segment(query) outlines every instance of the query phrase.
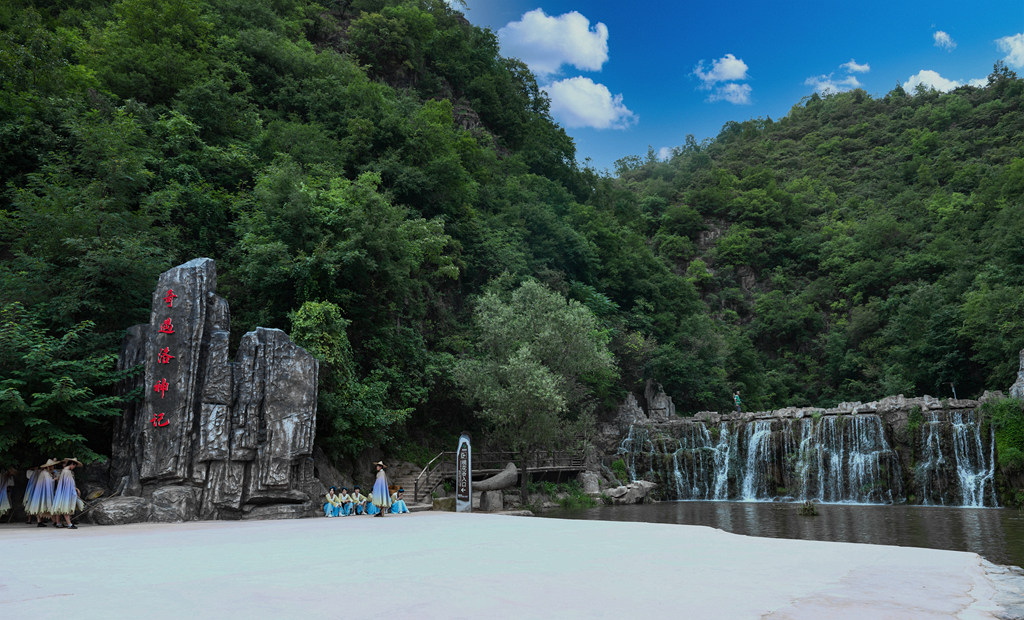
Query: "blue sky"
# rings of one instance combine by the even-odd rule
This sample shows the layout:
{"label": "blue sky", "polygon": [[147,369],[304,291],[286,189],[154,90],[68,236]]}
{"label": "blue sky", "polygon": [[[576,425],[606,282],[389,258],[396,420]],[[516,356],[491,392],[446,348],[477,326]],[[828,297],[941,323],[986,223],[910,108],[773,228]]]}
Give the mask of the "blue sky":
{"label": "blue sky", "polygon": [[1024,74],[1024,0],[843,2],[675,2],[467,0],[464,12],[473,24],[492,29],[499,37],[503,55],[526,60],[551,97],[553,115],[576,141],[578,160],[589,159],[598,170],[613,170],[616,159],[630,155],[646,155],[649,146],[662,153],[683,143],[687,134],[714,138],[725,122],[761,117],[781,118],[800,100],[816,91],[862,88],[873,96],[883,96],[898,84],[911,87],[919,81],[943,91],[967,82],[983,83],[997,59]]}

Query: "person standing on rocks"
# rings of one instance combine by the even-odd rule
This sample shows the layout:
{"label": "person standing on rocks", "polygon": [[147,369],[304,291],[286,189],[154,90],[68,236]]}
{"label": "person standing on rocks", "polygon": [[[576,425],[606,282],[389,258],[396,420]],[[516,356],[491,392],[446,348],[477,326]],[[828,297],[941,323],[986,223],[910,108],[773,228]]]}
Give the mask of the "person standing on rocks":
{"label": "person standing on rocks", "polygon": [[[58,480],[51,510],[55,527],[65,527],[71,529],[77,529],[76,525],[72,523],[71,516],[75,511],[85,507],[80,498],[80,493],[75,482],[74,469],[82,464],[75,458],[68,458],[63,461],[64,465]],[[60,522],[62,515],[65,521],[64,526]]]}
{"label": "person standing on rocks", "polygon": [[741,413],[741,403],[740,394],[738,390],[734,392],[734,400],[736,407],[736,411],[737,413]]}
{"label": "person standing on rocks", "polygon": [[374,464],[376,468],[376,479],[372,490],[371,501],[380,511],[374,516],[379,517],[384,516],[385,511],[390,508],[392,502],[389,490],[389,486],[387,476],[385,471],[386,466],[381,460]]}

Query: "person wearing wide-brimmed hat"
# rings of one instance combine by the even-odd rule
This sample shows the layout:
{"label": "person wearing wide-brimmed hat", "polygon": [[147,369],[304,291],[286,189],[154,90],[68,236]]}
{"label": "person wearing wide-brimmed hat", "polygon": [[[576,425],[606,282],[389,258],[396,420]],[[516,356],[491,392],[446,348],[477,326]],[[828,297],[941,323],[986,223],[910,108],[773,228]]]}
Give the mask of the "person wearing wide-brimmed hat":
{"label": "person wearing wide-brimmed hat", "polygon": [[372,489],[371,500],[372,504],[378,508],[380,512],[373,516],[382,517],[387,509],[391,507],[391,498],[387,476],[385,471],[386,465],[381,461],[375,462],[376,472],[376,477],[374,485]]}
{"label": "person wearing wide-brimmed hat", "polygon": [[[51,512],[54,516],[55,527],[66,527],[72,529],[78,529],[71,521],[71,516],[75,511],[84,507],[79,491],[76,486],[74,472],[75,468],[82,465],[76,458],[68,458],[63,460],[64,466],[58,480]],[[64,517],[65,525],[60,523],[61,517]]]}
{"label": "person wearing wide-brimmed hat", "polygon": [[0,516],[2,516],[11,509],[11,490],[14,485],[14,478],[17,472],[14,468],[10,468],[0,472]]}
{"label": "person wearing wide-brimmed hat", "polygon": [[39,527],[45,527],[43,520],[49,517],[54,497],[55,483],[52,471],[54,466],[61,462],[51,458],[39,468],[32,481],[32,487],[25,492],[32,494],[25,509],[28,515],[35,516]]}

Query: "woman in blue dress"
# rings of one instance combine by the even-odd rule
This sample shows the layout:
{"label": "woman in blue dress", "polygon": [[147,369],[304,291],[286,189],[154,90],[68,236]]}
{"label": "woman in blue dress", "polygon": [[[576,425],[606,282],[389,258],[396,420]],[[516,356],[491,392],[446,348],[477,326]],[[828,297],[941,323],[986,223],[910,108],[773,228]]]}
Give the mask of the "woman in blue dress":
{"label": "woman in blue dress", "polygon": [[38,527],[45,527],[43,520],[49,518],[54,497],[55,483],[52,472],[53,467],[60,462],[52,458],[42,465],[32,481],[32,486],[26,493],[31,493],[26,508],[26,514],[36,517]]}
{"label": "woman in blue dress", "polygon": [[409,510],[404,499],[404,489],[400,487],[392,498],[391,513],[396,514],[409,513]]}
{"label": "woman in blue dress", "polygon": [[0,516],[2,516],[11,509],[11,493],[14,483],[14,478],[17,472],[12,467],[7,470],[0,473]]}
{"label": "woman in blue dress", "polygon": [[379,511],[374,517],[383,517],[385,512],[391,505],[391,499],[387,477],[385,472],[386,466],[383,462],[379,461],[375,463],[376,471],[376,477],[372,491],[371,502]]}
{"label": "woman in blue dress", "polygon": [[337,517],[340,511],[340,505],[337,496],[335,492],[336,490],[334,486],[330,487],[328,492],[325,496],[325,502],[323,508],[325,517]]}
{"label": "woman in blue dress", "polygon": [[[74,469],[82,464],[75,458],[69,458],[63,460],[64,466],[58,479],[50,512],[53,516],[55,527],[65,527],[71,529],[77,529],[76,525],[72,523],[71,516],[76,510],[80,510],[84,505],[80,498],[80,494],[75,483]],[[62,515],[65,523],[61,524]]]}

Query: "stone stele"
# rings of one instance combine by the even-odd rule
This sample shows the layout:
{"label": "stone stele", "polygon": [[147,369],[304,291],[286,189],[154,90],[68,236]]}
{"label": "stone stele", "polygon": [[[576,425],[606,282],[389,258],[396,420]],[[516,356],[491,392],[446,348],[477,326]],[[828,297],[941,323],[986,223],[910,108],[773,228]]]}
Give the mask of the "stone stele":
{"label": "stone stele", "polygon": [[[118,367],[125,371],[141,365],[145,370],[129,377],[121,386],[122,394],[141,389],[143,399],[129,402],[115,430],[111,464],[111,487],[115,489],[114,503],[124,497],[142,498],[149,507],[132,505],[131,520],[175,521],[306,516],[316,511],[312,498],[319,495],[321,483],[314,478],[312,457],[317,402],[318,362],[280,330],[259,328],[242,336],[235,362],[229,359],[230,317],[227,301],[216,295],[216,268],[214,260],[200,257],[162,273],[153,295],[150,323],[130,328],[123,343]],[[118,522],[116,511],[99,508],[107,523]]]}

